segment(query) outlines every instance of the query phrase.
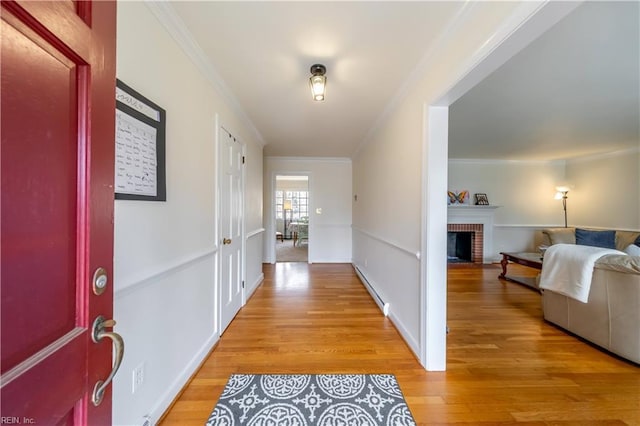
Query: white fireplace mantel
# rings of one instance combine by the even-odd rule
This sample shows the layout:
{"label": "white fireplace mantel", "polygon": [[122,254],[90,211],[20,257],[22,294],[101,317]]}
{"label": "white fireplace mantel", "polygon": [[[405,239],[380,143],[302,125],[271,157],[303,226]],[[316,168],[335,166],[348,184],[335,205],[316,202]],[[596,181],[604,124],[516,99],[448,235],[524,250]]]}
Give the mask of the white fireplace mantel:
{"label": "white fireplace mantel", "polygon": [[484,237],[483,246],[483,263],[491,263],[493,259],[491,257],[493,242],[494,214],[496,209],[501,206],[456,205],[448,205],[448,224],[482,224]]}

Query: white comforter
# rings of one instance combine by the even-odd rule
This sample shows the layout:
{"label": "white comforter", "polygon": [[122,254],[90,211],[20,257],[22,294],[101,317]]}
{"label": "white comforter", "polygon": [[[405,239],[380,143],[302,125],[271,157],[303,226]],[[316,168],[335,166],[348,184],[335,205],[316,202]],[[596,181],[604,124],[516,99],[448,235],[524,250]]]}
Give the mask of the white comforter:
{"label": "white comforter", "polygon": [[543,265],[540,280],[540,288],[550,290],[564,295],[584,303],[588,302],[589,291],[595,262],[601,257],[608,254],[626,254],[618,250],[571,244],[556,244],[548,248],[544,254]]}

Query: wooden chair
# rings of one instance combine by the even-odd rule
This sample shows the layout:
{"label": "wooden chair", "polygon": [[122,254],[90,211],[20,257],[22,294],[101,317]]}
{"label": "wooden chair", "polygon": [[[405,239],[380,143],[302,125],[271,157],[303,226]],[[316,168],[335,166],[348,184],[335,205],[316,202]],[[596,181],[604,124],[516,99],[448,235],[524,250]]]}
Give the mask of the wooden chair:
{"label": "wooden chair", "polygon": [[283,233],[278,231],[276,231],[276,240],[281,240],[279,241],[284,242]]}

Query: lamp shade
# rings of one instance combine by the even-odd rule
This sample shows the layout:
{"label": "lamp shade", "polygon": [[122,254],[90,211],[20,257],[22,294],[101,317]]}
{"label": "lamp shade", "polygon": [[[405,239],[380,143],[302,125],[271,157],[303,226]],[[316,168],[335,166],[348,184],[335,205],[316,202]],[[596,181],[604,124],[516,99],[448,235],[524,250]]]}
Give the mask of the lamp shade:
{"label": "lamp shade", "polygon": [[284,200],[283,209],[286,210],[290,210],[292,209],[292,205],[291,200]]}
{"label": "lamp shade", "polygon": [[310,71],[312,75],[309,80],[309,83],[313,98],[316,101],[323,101],[325,97],[326,85],[327,79],[325,75],[326,69],[324,65],[318,64],[312,65]]}

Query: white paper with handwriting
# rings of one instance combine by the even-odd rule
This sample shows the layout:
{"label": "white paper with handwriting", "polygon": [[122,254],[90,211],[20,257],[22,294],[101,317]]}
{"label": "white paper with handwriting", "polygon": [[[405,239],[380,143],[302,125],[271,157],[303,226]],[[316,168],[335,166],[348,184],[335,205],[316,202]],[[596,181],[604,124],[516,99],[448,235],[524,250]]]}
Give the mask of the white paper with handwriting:
{"label": "white paper with handwriting", "polygon": [[115,189],[116,193],[151,196],[157,196],[157,156],[156,145],[157,129],[121,111],[116,110]]}

